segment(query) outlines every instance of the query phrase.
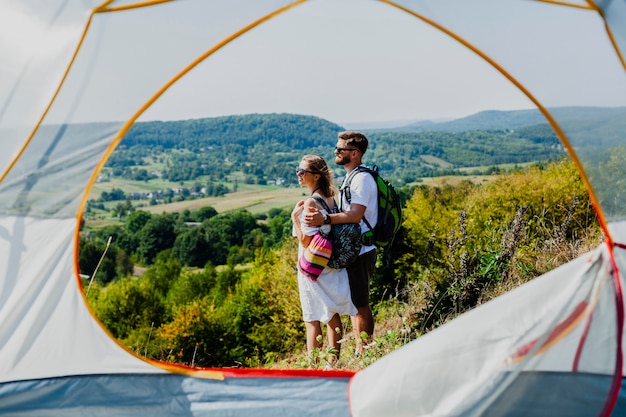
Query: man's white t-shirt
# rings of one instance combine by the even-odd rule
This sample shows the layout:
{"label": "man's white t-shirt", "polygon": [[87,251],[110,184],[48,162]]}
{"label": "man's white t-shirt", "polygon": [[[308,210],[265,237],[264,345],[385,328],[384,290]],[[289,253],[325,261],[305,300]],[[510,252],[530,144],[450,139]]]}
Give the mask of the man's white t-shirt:
{"label": "man's white t-shirt", "polygon": [[[350,184],[351,203],[365,206],[366,208],[364,215],[368,222],[374,228],[377,222],[378,212],[378,191],[376,182],[371,174],[367,172],[358,172],[353,177]],[[343,211],[349,210],[349,204],[343,192],[341,206]],[[375,245],[370,245],[361,247],[360,255],[376,248]],[[362,219],[360,225],[362,234],[370,230]],[[349,175],[347,172],[346,177]]]}

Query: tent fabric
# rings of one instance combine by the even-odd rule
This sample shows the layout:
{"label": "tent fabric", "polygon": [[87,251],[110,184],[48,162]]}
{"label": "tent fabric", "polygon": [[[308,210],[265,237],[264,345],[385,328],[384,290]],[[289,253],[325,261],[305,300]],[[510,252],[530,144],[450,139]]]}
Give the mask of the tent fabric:
{"label": "tent fabric", "polygon": [[[80,286],[76,257],[80,220],[89,190],[106,160],[135,121],[152,105],[165,97],[169,87],[181,82],[230,42],[279,16],[287,19],[292,8],[306,8],[315,1],[194,0],[159,2],[64,0],[4,0],[37,19],[41,30],[12,37],[25,42],[19,48],[20,66],[0,68],[0,231],[0,413],[8,415],[136,415],[201,416],[205,415],[452,416],[556,416],[621,415],[626,409],[624,385],[622,270],[626,261],[626,194],[621,189],[626,131],[604,132],[602,119],[590,112],[584,121],[552,108],[571,105],[603,107],[615,120],[625,120],[623,109],[603,100],[607,89],[625,92],[626,2],[564,2],[512,0],[409,0],[376,2],[414,16],[416,24],[425,25],[494,68],[494,76],[507,78],[544,114],[580,170],[608,239],[596,250],[450,322],[358,372],[202,370],[173,366],[141,359],[118,344],[90,313]],[[173,33],[163,29],[171,15],[188,23],[186,32]],[[599,81],[604,75],[618,73],[623,81],[607,87]],[[533,25],[534,19],[552,19],[551,31],[543,32]],[[581,61],[594,64],[592,73],[578,71]],[[551,54],[537,55],[541,44],[551,45]],[[571,92],[574,102],[561,102],[561,91]],[[136,36],[130,39],[118,35],[134,27]],[[135,28],[140,14],[145,26]],[[178,61],[166,58],[177,50]],[[565,72],[577,80],[568,83]]]}
{"label": "tent fabric", "polygon": [[[427,416],[478,416],[491,415],[576,416],[595,415],[607,403],[616,365],[620,355],[618,337],[623,337],[616,315],[616,294],[612,281],[616,276],[609,251],[603,246],[596,250],[546,274],[466,314],[407,345],[355,375],[350,387],[351,408],[353,415],[366,416],[380,415],[391,410],[394,416],[422,415]],[[619,250],[614,253],[620,267],[626,262],[626,251]],[[622,391],[617,405],[623,410],[626,405],[626,394]],[[420,377],[389,379],[383,375],[400,374]],[[620,366],[620,379],[624,372]]]}
{"label": "tent fabric", "polygon": [[50,379],[32,380],[0,384],[0,414],[10,416],[56,417],[60,415],[69,416],[153,416],[157,417],[182,416],[224,416],[247,415],[265,417],[300,416],[314,416],[345,417],[349,415],[345,392],[350,377],[321,377],[317,376],[299,377],[252,377],[226,378],[222,380],[200,379],[174,374],[160,375],[136,374],[84,375]]}

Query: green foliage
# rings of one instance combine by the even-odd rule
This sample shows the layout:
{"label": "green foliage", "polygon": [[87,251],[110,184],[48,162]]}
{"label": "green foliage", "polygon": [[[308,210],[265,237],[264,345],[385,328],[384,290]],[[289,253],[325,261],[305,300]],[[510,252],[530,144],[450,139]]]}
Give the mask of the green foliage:
{"label": "green foliage", "polygon": [[171,256],[171,251],[162,251],[157,257],[157,259],[154,265],[147,269],[142,277],[142,281],[160,297],[165,297],[174,281],[177,280],[181,272],[181,265],[176,259]]}
{"label": "green foliage", "polygon": [[173,312],[180,306],[191,303],[193,301],[206,297],[216,285],[218,272],[210,265],[205,268],[200,270],[183,269],[176,279],[172,280],[167,293],[167,305]]}
{"label": "green foliage", "polygon": [[[203,249],[206,256],[204,262],[210,262],[215,265],[222,265],[227,263],[231,248],[235,247],[250,246],[251,241],[247,240],[251,235],[252,231],[259,227],[255,218],[247,211],[240,210],[233,213],[228,213],[212,217],[202,223],[201,228],[202,236],[206,244]],[[237,259],[241,262],[249,260],[251,256],[244,256]],[[252,256],[252,251],[247,253]]]}
{"label": "green foliage", "polygon": [[126,232],[132,235],[138,233],[148,222],[152,217],[151,213],[144,211],[140,210],[132,213],[126,218],[125,225]]}
{"label": "green foliage", "polygon": [[[460,172],[457,168],[495,165],[507,163],[518,163],[557,158],[563,155],[563,151],[554,135],[549,142],[541,142],[525,137],[520,130],[476,130],[459,133],[445,132],[374,132],[369,135],[373,150],[368,150],[367,160],[375,161],[384,177],[409,180],[414,181],[416,177],[446,175]],[[446,165],[436,165],[423,158],[430,155],[446,162]],[[393,160],[389,160],[389,155],[393,155]]]}
{"label": "green foliage", "polygon": [[218,215],[218,213],[216,209],[212,207],[208,206],[204,207],[202,207],[195,211],[190,214],[192,220],[198,222],[202,222],[205,220],[209,219]]}
{"label": "green foliage", "polygon": [[255,250],[280,246],[285,236],[291,235],[290,211],[284,210],[275,211],[267,223],[262,222],[248,212],[243,210],[218,215],[214,207],[203,207],[196,211],[156,215],[140,210],[131,213],[126,219],[124,226],[107,226],[88,233],[84,233],[81,242],[80,267],[85,274],[90,274],[94,269],[109,237],[113,243],[97,277],[103,284],[133,271],[132,259],[145,266],[151,265],[160,251],[171,250],[174,257],[182,266],[202,267],[208,263],[215,265],[232,264],[242,264],[253,260]]}
{"label": "green foliage", "polygon": [[[166,180],[174,182],[191,181],[202,182],[206,189],[205,195],[223,195],[238,186],[238,181],[245,183],[267,184],[272,181],[289,186],[298,184],[293,169],[303,154],[318,154],[330,161],[334,157],[332,150],[338,133],[342,127],[317,117],[288,114],[254,114],[181,121],[137,123],[133,126],[111,158],[105,169],[106,175],[151,182],[153,178],[146,170],[159,171],[159,181]],[[516,125],[499,128],[496,115],[489,115],[476,125],[468,124],[462,129],[444,124],[430,124],[431,130],[409,128],[367,132],[371,142],[364,163],[379,166],[382,176],[393,180],[395,186],[416,182],[425,176],[429,177],[449,174],[468,175],[461,167],[483,167],[485,173],[493,170],[495,165],[505,163],[511,164],[553,159],[563,155],[564,151],[551,128],[539,115],[533,118],[519,117]],[[127,199],[117,191],[103,194],[103,199]],[[171,195],[158,196],[158,200],[169,201],[187,197]],[[150,160],[159,162],[152,167],[144,166]]]}
{"label": "green foliage", "polygon": [[[259,258],[244,277],[244,273],[231,267],[218,271],[211,265],[199,270],[183,269],[170,251],[163,251],[157,257],[155,264],[149,267],[141,277],[119,279],[103,287],[95,286],[89,295],[89,302],[104,326],[124,344],[137,353],[156,359],[201,366],[231,366],[239,364],[256,365],[264,362],[267,355],[289,352],[296,345],[302,343],[301,333],[302,327],[293,261],[295,256],[294,245],[277,253],[259,253]],[[265,274],[286,279],[268,280]]]}
{"label": "green foliage", "polygon": [[210,247],[203,230],[198,227],[193,227],[179,233],[176,237],[173,247],[173,255],[184,265],[197,267],[201,267],[207,264]]}
{"label": "green foliage", "polygon": [[165,307],[159,294],[155,293],[150,286],[146,285],[146,281],[129,278],[122,278],[99,292],[97,299],[91,301],[96,315],[105,327],[117,338],[123,341],[127,337],[137,328],[149,328],[154,325],[159,326],[164,316]]}
{"label": "green foliage", "polygon": [[603,211],[608,219],[624,217],[623,216],[626,211],[626,195],[620,190],[623,190],[626,176],[626,147],[622,146],[608,147],[598,146],[598,149],[586,149],[583,151],[591,162],[586,168],[587,174],[590,181],[593,185],[595,194],[597,199],[602,202]]}
{"label": "green foliage", "polygon": [[180,307],[172,321],[162,326],[159,332],[159,339],[169,353],[167,360],[197,366],[223,366],[232,365],[242,356],[237,352],[240,350],[235,342],[230,312],[223,308],[218,309],[206,299],[200,299],[191,302]]}
{"label": "green foliage", "polygon": [[489,297],[489,293],[508,280],[526,280],[546,272],[557,265],[540,262],[543,256],[553,258],[545,249],[550,246],[565,255],[558,262],[567,261],[578,255],[578,249],[582,243],[582,237],[597,236],[593,241],[597,242],[600,231],[585,188],[572,163],[567,160],[547,165],[538,165],[526,171],[514,172],[482,186],[463,184],[458,187],[444,187],[437,189],[417,188],[405,211],[405,232],[403,245],[414,250],[404,252],[395,263],[396,275],[414,277],[413,282],[420,289],[425,301],[420,317],[422,330],[429,329],[479,304]]}
{"label": "green foliage", "polygon": [[80,240],[79,269],[81,273],[90,276],[95,272],[97,273],[93,280],[101,284],[105,284],[119,277],[131,274],[133,269],[133,263],[126,253],[116,245],[112,243],[107,250],[107,243],[97,236],[90,238],[81,236]]}
{"label": "green foliage", "polygon": [[[405,197],[404,221],[392,249],[392,263],[388,269],[378,268],[372,283],[372,302],[378,322],[376,334],[358,359],[351,356],[349,338],[343,341],[341,361],[343,367],[359,368],[367,365],[419,335],[517,285],[568,261],[599,242],[601,233],[584,187],[571,161],[557,161],[502,175],[492,182],[476,185],[467,181],[455,186],[430,187],[422,185],[399,191]],[[118,279],[94,286],[88,297],[98,317],[128,347],[151,358],[201,366],[273,366],[284,357],[304,349],[305,334],[301,314],[295,267],[297,247],[292,235],[288,211],[273,210],[263,224],[246,211],[210,216],[199,225],[185,226],[181,221],[193,217],[193,212],[169,218],[166,223],[177,239],[172,248],[159,251],[154,262],[141,277]],[[135,222],[134,235],[141,237],[156,216],[133,213],[126,220]],[[94,235],[84,245],[84,259],[94,258],[105,236]],[[193,242],[202,238],[207,244],[208,262],[201,263],[202,250],[194,250]],[[105,233],[123,242],[124,230],[112,228]],[[291,360],[290,366],[311,366],[308,358]],[[317,354],[320,359],[331,354],[321,349]],[[193,254],[199,258],[193,261],[184,256]],[[199,267],[187,267],[193,262]]]}
{"label": "green foliage", "polygon": [[[254,144],[260,140],[267,141],[273,141],[287,148],[302,149],[310,144],[302,137],[302,132],[306,132],[319,143],[333,143],[336,139],[336,132],[342,129],[338,125],[316,117],[291,114],[251,114],[243,116],[231,116],[170,122],[146,122],[136,123],[127,134],[124,139],[124,144],[129,147],[140,144],[163,149],[183,147],[194,151],[209,147],[238,146]],[[218,150],[212,147],[213,152]]]}
{"label": "green foliage", "polygon": [[176,238],[175,228],[174,227],[175,220],[170,214],[162,213],[164,214],[152,216],[138,232],[139,245],[137,249],[138,256],[142,263],[148,265],[153,263],[158,253],[164,250],[172,248]]}
{"label": "green foliage", "polygon": [[[295,268],[295,262],[297,254],[297,247],[291,238],[285,243],[284,247],[276,251],[259,253],[250,271],[249,279],[241,285],[241,297],[238,301],[239,305],[239,319],[238,326],[247,332],[247,336],[257,353],[257,359],[263,362],[277,353],[286,353],[303,344],[303,325],[297,283],[297,272]],[[252,301],[252,305],[247,304],[245,300]]]}

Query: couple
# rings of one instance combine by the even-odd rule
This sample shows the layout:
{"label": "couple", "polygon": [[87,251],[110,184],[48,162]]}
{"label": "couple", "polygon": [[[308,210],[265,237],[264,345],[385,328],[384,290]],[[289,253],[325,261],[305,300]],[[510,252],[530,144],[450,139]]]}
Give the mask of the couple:
{"label": "couple", "polygon": [[[363,245],[357,260],[345,269],[325,268],[315,283],[298,271],[298,282],[307,338],[307,349],[310,356],[316,348],[321,348],[322,323],[326,323],[328,343],[335,356],[330,358],[329,364],[333,365],[339,357],[341,339],[343,335],[343,331],[340,314],[350,315],[356,343],[355,354],[360,354],[363,348],[362,332],[366,332],[368,341],[372,336],[375,327],[369,300],[369,283],[374,271],[376,260],[376,247]],[[372,176],[364,171],[355,175],[350,184],[351,202],[347,201],[344,196],[339,196],[339,203],[342,211],[337,213],[328,213],[312,197],[297,203],[292,213],[295,233],[300,242],[298,257],[300,257],[318,230],[325,225],[348,223],[360,223],[362,234],[369,230],[362,220],[364,215],[374,228],[377,217],[377,185]],[[335,191],[332,181],[332,174],[323,158],[313,155],[308,155],[303,157],[296,171],[299,184],[307,187],[312,196],[316,195],[324,199],[331,210],[335,207]],[[338,134],[338,140],[335,150],[335,163],[344,167],[347,174],[359,166],[368,145],[368,140],[362,133],[347,131]]]}

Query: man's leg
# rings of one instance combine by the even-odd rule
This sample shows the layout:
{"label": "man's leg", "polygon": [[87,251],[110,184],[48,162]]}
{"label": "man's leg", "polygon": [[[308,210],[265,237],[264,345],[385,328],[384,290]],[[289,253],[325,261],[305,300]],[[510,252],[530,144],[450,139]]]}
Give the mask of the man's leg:
{"label": "man's leg", "polygon": [[[357,314],[351,317],[354,335],[356,342],[355,353],[360,354],[363,349],[363,343],[370,343],[371,341],[374,329],[374,322],[371,307],[368,305],[363,307],[357,307]],[[365,341],[364,338],[364,332],[366,334]]]}
{"label": "man's leg", "polygon": [[362,332],[366,334],[365,342],[370,343],[374,329],[374,321],[369,299],[369,284],[374,272],[376,260],[376,249],[363,254],[351,265],[347,269],[350,285],[352,301],[357,309],[357,314],[351,317],[352,326],[356,344],[355,353],[360,354],[363,348]]}

